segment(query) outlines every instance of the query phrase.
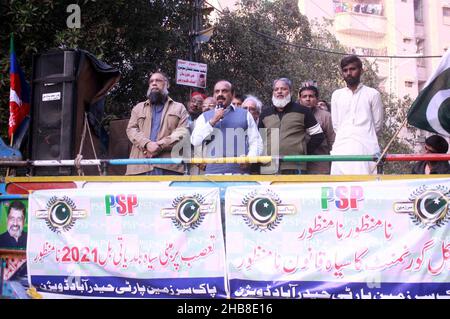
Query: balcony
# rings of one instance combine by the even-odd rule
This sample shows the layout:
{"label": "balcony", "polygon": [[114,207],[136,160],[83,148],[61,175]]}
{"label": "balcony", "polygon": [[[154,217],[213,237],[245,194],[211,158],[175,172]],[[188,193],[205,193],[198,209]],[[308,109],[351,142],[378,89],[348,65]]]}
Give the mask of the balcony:
{"label": "balcony", "polygon": [[336,32],[345,33],[345,34],[363,36],[381,38],[385,36],[387,29],[387,19],[382,16],[369,14],[365,14],[352,12],[342,12],[336,14],[334,22]]}

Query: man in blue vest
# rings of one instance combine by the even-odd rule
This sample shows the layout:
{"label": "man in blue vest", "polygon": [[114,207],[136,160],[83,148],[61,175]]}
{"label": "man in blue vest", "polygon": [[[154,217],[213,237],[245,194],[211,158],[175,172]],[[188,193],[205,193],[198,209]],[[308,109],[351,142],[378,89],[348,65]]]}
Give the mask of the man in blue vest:
{"label": "man in blue vest", "polygon": [[[217,106],[213,109],[206,112],[199,116],[191,137],[191,142],[194,147],[200,147],[205,141],[206,147],[206,157],[226,157],[257,156],[261,155],[263,150],[263,143],[256,124],[250,113],[246,110],[236,106],[231,103],[234,96],[234,90],[232,84],[228,81],[222,80],[217,82],[214,88],[214,97],[217,102]],[[205,174],[249,174],[250,164],[208,164],[205,170]]]}

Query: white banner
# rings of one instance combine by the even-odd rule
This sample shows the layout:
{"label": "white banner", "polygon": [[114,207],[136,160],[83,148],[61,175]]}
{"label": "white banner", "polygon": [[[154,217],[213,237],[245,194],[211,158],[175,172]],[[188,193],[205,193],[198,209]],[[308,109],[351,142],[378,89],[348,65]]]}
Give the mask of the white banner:
{"label": "white banner", "polygon": [[194,62],[190,61],[181,60],[177,60],[176,73],[176,83],[180,85],[184,85],[193,87],[206,88],[207,72],[207,64]]}
{"label": "white banner", "polygon": [[450,299],[450,203],[450,181],[445,179],[347,183],[311,183],[264,187],[231,187],[227,189],[225,202],[227,262],[231,297],[290,298],[338,298],[342,299],[389,298],[445,298]]}
{"label": "white banner", "polygon": [[29,196],[29,237],[27,249],[28,272],[30,282],[39,292],[82,297],[159,298],[209,298],[226,297],[228,293],[225,283],[225,255],[220,210],[219,190],[215,188],[167,188],[154,186],[144,190],[133,190],[129,188],[61,190],[37,191]]}

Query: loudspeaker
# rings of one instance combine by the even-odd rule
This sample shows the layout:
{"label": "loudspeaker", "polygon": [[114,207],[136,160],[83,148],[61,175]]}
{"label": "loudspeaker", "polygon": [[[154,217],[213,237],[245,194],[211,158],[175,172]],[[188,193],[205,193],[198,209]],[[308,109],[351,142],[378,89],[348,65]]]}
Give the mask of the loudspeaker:
{"label": "loudspeaker", "polygon": [[[74,153],[74,140],[76,95],[76,79],[80,56],[79,52],[74,50],[54,50],[46,53],[34,56],[33,67],[31,124],[31,160],[58,160],[73,159]],[[72,175],[72,167],[37,167],[34,173],[38,175]]]}
{"label": "loudspeaker", "polygon": [[[92,135],[92,143],[86,138],[82,139],[85,122],[85,114],[93,115],[100,122],[103,114],[94,114],[99,102],[119,79],[120,75],[119,70],[99,60],[87,51],[68,49],[57,49],[33,56],[33,72],[31,110],[31,125],[30,152],[32,160],[73,160],[80,152],[84,159],[92,159],[100,153],[99,136]],[[34,171],[34,175],[71,175],[75,172],[73,167],[37,167]],[[98,170],[94,167],[84,167],[84,174],[99,174]],[[90,136],[86,132],[85,136]]]}

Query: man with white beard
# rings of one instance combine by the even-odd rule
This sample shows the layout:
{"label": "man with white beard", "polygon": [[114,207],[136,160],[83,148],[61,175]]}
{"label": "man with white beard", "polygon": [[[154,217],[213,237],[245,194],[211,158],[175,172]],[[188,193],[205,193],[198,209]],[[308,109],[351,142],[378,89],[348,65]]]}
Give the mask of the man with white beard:
{"label": "man with white beard", "polygon": [[[267,154],[272,155],[277,154],[277,150],[273,148],[279,147],[279,156],[292,155],[303,155],[310,154],[321,144],[324,139],[324,135],[321,128],[310,109],[291,100],[292,84],[290,80],[286,78],[278,78],[273,83],[272,107],[264,110],[260,116],[259,127],[268,129],[267,140]],[[282,162],[278,170],[282,174],[306,174],[306,163],[290,162]],[[279,129],[279,138],[278,145],[272,145],[272,139],[273,129]],[[307,134],[311,137],[309,142],[306,144],[305,138]]]}

